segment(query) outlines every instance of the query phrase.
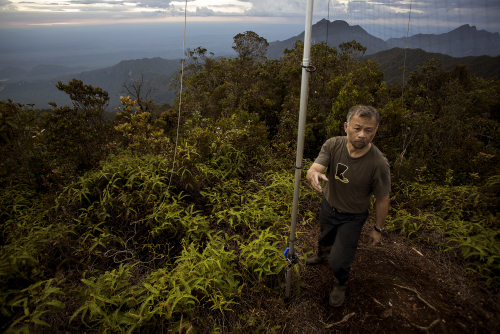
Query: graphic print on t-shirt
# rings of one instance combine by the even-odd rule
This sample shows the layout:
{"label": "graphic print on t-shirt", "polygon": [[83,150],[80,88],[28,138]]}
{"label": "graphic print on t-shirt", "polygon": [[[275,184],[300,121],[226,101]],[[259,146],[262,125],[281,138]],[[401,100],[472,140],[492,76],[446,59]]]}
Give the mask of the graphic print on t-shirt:
{"label": "graphic print on t-shirt", "polygon": [[344,165],[345,164],[338,163],[337,166],[335,177],[338,180],[344,183],[349,183],[349,181],[344,175],[344,173],[348,170],[348,166]]}

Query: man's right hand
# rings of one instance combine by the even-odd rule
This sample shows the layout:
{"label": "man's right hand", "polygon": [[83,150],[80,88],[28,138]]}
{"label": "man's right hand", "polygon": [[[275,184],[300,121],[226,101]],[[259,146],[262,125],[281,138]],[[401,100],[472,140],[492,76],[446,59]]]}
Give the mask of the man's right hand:
{"label": "man's right hand", "polygon": [[328,181],[327,177],[323,174],[322,173],[314,172],[311,179],[311,185],[318,193],[322,194],[323,192],[323,190],[320,184],[320,181]]}
{"label": "man's right hand", "polygon": [[326,169],[326,167],[316,163],[313,163],[313,164],[308,171],[306,177],[309,183],[310,183],[314,190],[321,194],[323,193],[323,190],[320,184],[320,181],[328,181],[328,179],[323,173]]}

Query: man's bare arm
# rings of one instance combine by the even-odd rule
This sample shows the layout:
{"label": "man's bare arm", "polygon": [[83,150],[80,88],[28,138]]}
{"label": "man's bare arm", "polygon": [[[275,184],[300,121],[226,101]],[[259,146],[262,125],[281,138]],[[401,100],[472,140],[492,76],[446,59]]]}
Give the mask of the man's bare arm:
{"label": "man's bare arm", "polygon": [[385,224],[385,221],[387,217],[389,208],[389,194],[383,197],[376,198],[375,208],[376,216],[376,225],[378,229],[384,228]]}
{"label": "man's bare arm", "polygon": [[[376,228],[380,229],[384,228],[386,219],[388,214],[389,204],[389,200],[390,196],[388,195],[381,197],[376,198],[375,206],[376,218]],[[374,229],[373,229],[371,233],[371,238],[373,246],[377,245],[381,239],[381,234]]]}
{"label": "man's bare arm", "polygon": [[307,173],[306,178],[307,180],[316,191],[321,194],[323,190],[320,184],[320,181],[328,181],[327,177],[322,173],[326,170],[326,167],[322,165],[315,163],[313,163],[311,167],[309,169]]}

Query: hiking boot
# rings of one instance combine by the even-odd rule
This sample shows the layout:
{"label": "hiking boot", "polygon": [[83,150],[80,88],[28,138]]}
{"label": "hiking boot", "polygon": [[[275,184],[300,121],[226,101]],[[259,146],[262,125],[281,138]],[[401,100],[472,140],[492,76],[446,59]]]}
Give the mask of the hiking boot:
{"label": "hiking boot", "polygon": [[328,260],[328,256],[332,247],[333,246],[323,246],[319,245],[318,247],[318,251],[317,255],[313,257],[306,260],[306,265],[316,265],[324,262]]}
{"label": "hiking boot", "polygon": [[347,285],[335,285],[331,292],[330,291],[329,299],[329,303],[332,307],[336,307],[340,306],[343,302],[345,298],[345,294],[348,287]]}

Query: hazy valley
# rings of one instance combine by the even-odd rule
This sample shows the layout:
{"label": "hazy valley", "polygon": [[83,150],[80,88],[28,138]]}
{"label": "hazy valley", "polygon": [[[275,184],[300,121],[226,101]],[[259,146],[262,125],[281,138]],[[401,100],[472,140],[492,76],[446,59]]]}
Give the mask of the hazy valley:
{"label": "hazy valley", "polygon": [[[153,90],[150,96],[159,103],[172,103],[176,93],[168,89],[171,79],[179,72],[182,54],[182,42],[178,37],[180,29],[171,29],[169,37],[161,37],[162,31],[156,30],[157,35],[147,35],[142,38],[139,31],[127,34],[131,46],[112,47],[112,43],[106,44],[105,39],[111,36],[90,37],[67,41],[66,51],[58,49],[50,49],[66,41],[59,40],[43,47],[34,43],[32,47],[25,47],[16,51],[12,49],[1,49],[0,66],[0,100],[10,99],[18,103],[33,104],[39,108],[47,108],[49,102],[55,102],[59,105],[70,104],[69,98],[54,87],[58,81],[67,82],[73,78],[81,80],[86,84],[101,87],[111,96],[109,110],[119,105],[119,96],[124,95],[124,84],[143,79]],[[464,25],[445,34],[433,35],[417,35],[409,37],[406,55],[406,75],[424,64],[427,58],[439,58],[445,69],[450,69],[459,64],[467,64],[470,73],[486,78],[500,76],[500,34],[477,29],[468,25]],[[396,83],[402,76],[405,55],[404,48],[407,38],[392,38],[386,41],[371,35],[359,26],[351,26],[344,21],[329,22],[324,19],[313,25],[312,43],[328,41],[329,45],[338,47],[341,43],[355,40],[367,48],[365,57],[379,61],[388,83]],[[231,32],[221,30],[218,35],[206,36],[199,35],[190,37],[188,47],[192,49],[202,45],[216,56],[236,57],[236,53],[231,49],[232,40]],[[279,59],[286,48],[291,49],[296,41],[303,39],[303,32],[285,40],[270,42],[267,54],[268,59]],[[34,53],[40,55],[39,64],[33,57]],[[16,45],[13,41],[10,45]],[[19,50],[23,51],[21,56]]]}

